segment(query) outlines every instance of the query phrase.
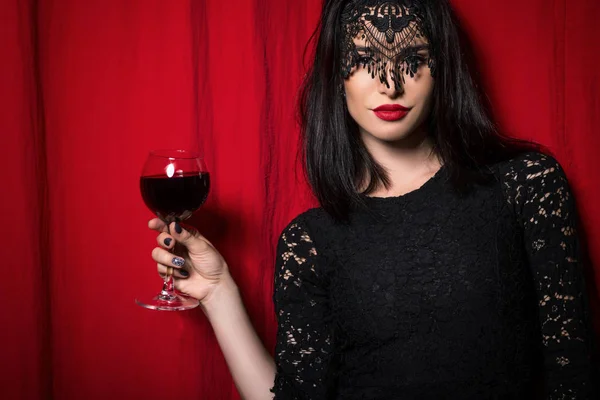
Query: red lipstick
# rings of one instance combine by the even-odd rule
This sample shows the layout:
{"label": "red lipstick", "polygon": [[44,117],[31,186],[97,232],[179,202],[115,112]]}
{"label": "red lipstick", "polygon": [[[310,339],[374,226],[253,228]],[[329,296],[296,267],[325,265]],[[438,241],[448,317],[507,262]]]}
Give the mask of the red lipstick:
{"label": "red lipstick", "polygon": [[388,121],[396,121],[401,119],[405,117],[410,110],[410,109],[397,104],[386,104],[373,109],[373,111],[377,117],[383,120]]}

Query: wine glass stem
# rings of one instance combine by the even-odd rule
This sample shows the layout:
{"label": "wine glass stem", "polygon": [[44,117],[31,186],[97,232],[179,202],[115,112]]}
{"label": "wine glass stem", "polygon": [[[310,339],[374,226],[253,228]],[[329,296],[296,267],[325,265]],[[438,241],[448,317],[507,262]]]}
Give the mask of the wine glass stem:
{"label": "wine glass stem", "polygon": [[[176,295],[174,291],[174,282],[173,273],[169,273],[169,270],[173,272],[173,268],[168,268],[163,284],[163,287],[161,291],[161,296],[165,299],[173,299]],[[167,228],[167,232],[170,236],[170,226],[169,222],[165,221]]]}
{"label": "wine glass stem", "polygon": [[163,283],[163,287],[161,293],[161,295],[166,296],[174,296],[174,281],[173,276],[172,274],[168,274],[165,279]]}

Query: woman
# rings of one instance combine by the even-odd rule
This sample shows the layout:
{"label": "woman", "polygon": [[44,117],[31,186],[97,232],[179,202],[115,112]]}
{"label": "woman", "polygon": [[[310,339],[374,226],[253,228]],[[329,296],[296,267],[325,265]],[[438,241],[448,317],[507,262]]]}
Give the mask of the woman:
{"label": "woman", "polygon": [[[153,255],[161,274],[174,267],[177,289],[199,299],[214,329],[240,393],[247,399],[283,399],[442,399],[591,398],[590,331],[588,327],[574,204],[563,170],[552,157],[539,153],[535,145],[502,137],[484,111],[464,62],[451,10],[445,0],[329,0],[323,9],[314,62],[304,84],[300,103],[306,172],[321,206],[295,218],[282,233],[278,248],[274,298],[279,325],[274,361],[256,336],[224,259],[202,235],[175,224],[168,235],[164,224],[155,218],[148,226],[161,232]],[[178,241],[187,249],[185,263],[167,251]]]}

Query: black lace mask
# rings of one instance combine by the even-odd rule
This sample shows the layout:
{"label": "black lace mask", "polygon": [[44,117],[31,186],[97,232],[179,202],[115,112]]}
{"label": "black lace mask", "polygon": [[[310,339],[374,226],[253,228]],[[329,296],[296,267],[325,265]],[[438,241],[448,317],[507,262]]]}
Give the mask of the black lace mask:
{"label": "black lace mask", "polygon": [[[418,51],[429,48],[426,44],[417,45],[416,40],[424,37],[423,28],[422,13],[419,0],[352,0],[345,7],[342,14],[342,24],[344,28],[344,37],[342,41],[342,55],[341,70],[344,80],[349,77],[353,68],[360,66],[367,69],[373,78],[377,77],[389,88],[388,74],[397,89],[404,83],[404,76],[409,75],[413,78],[421,64],[427,63],[433,76],[434,62],[430,57],[421,55]],[[357,47],[353,39],[358,39],[364,41],[364,47]]]}

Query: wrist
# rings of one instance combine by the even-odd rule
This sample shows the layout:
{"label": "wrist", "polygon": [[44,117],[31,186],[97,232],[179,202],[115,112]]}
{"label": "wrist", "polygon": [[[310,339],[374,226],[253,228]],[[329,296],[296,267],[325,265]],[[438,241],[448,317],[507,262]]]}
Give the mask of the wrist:
{"label": "wrist", "polygon": [[229,309],[239,298],[239,291],[235,282],[227,270],[225,271],[211,292],[202,300],[200,305],[206,316],[210,319],[212,316],[221,314],[223,310]]}

